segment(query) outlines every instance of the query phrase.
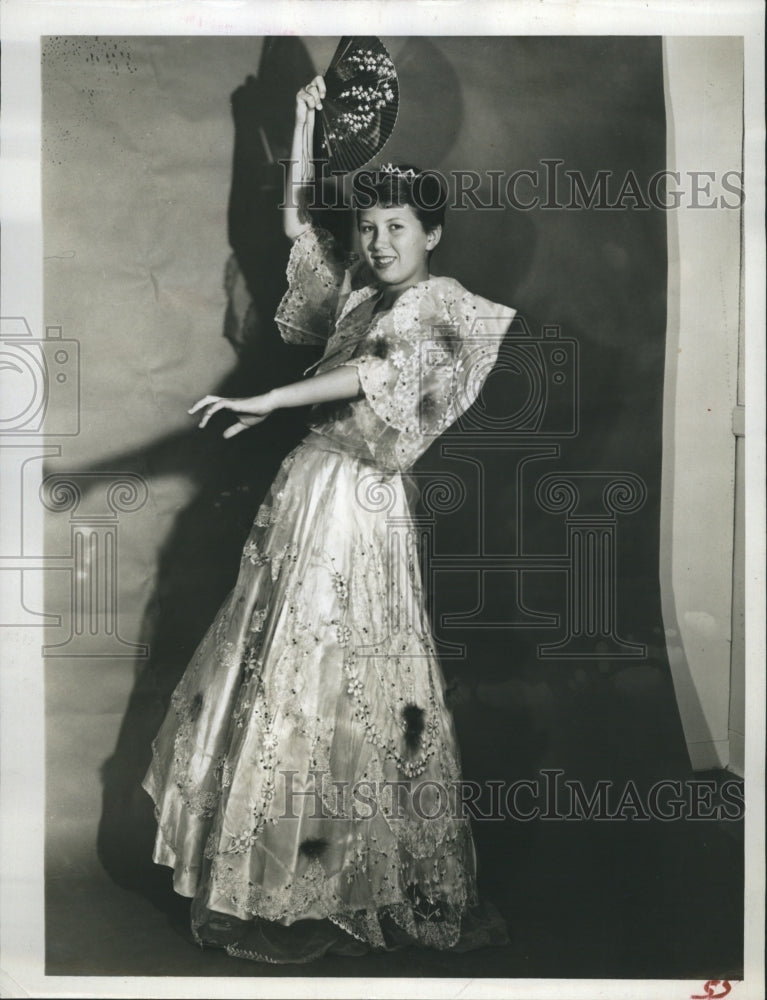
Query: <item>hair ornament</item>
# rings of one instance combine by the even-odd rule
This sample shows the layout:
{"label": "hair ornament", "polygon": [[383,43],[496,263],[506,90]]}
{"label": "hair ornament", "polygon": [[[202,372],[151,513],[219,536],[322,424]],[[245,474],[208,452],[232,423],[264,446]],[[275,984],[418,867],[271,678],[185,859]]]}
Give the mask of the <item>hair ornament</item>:
{"label": "hair ornament", "polygon": [[401,177],[412,180],[416,179],[416,172],[411,168],[404,170],[390,163],[384,164],[380,167],[380,172],[383,173]]}

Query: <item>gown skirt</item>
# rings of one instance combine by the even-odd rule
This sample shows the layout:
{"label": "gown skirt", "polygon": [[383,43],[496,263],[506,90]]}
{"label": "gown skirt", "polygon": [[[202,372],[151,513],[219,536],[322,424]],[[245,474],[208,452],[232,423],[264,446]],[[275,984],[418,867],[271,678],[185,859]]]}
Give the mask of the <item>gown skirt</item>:
{"label": "gown skirt", "polygon": [[238,578],[182,676],[152,747],[152,764],[142,784],[153,800],[158,827],[153,861],[172,868],[175,892],[192,898],[192,932],[198,944],[222,947],[231,955],[269,962],[306,962],[328,953],[355,954],[414,945],[454,951],[508,943],[505,924],[491,903],[480,904],[476,887],[476,856],[468,818],[461,809],[460,762],[453,722],[425,608],[406,482],[399,472],[385,472],[320,433],[312,432],[283,461],[244,546]]}

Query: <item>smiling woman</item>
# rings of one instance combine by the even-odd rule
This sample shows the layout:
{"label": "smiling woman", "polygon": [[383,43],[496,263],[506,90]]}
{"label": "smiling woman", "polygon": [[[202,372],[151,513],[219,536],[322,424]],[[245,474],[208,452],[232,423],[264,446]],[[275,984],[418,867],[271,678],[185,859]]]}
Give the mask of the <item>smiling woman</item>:
{"label": "smiling woman", "polygon": [[[274,318],[287,343],[324,343],[325,351],[312,377],[245,400],[206,396],[193,407],[204,426],[214,412],[228,408],[238,419],[224,434],[238,434],[280,408],[313,404],[309,434],[282,464],[243,550],[239,576],[174,693],[171,706],[153,746],[153,763],[143,783],[155,802],[158,827],[153,860],[173,868],[175,891],[192,899],[194,938],[240,957],[271,962],[309,961],[328,952],[352,954],[417,945],[455,951],[509,942],[502,918],[477,895],[475,850],[468,815],[456,799],[461,777],[460,755],[425,605],[418,558],[407,541],[415,535],[403,475],[434,440],[474,403],[515,311],[472,294],[452,278],[429,276],[429,255],[441,238],[444,206],[434,202],[433,180],[411,168],[388,167],[369,178],[373,200],[357,207],[361,249],[375,282],[354,289],[334,239],[295,207],[285,209],[285,230],[294,240],[288,267],[288,288]],[[325,83],[318,77],[298,94],[293,185],[307,184],[314,112],[321,104]]]}
{"label": "smiling woman", "polygon": [[426,253],[434,248],[440,237],[441,229],[425,231],[411,205],[391,207],[376,207],[362,212],[358,227],[362,246],[365,257],[379,281],[384,285],[381,308],[389,308],[400,294],[411,285],[427,280],[429,273]]}
{"label": "smiling woman", "polygon": [[[366,261],[382,287],[380,309],[389,308],[400,294],[411,285],[424,281],[429,277],[429,258],[442,237],[447,193],[435,176],[418,171],[412,167],[394,167],[389,165],[378,175],[358,175],[355,183],[358,229],[362,250]],[[372,196],[372,203],[362,200],[361,190]],[[367,182],[362,190],[359,185],[364,178]]]}

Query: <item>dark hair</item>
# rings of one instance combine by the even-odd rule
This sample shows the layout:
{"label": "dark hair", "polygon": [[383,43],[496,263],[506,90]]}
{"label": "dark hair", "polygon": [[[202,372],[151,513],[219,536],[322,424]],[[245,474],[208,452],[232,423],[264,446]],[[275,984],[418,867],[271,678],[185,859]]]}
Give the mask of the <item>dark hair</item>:
{"label": "dark hair", "polygon": [[353,178],[352,202],[358,221],[360,212],[375,206],[386,207],[409,205],[414,211],[425,231],[429,232],[440,226],[444,227],[447,198],[447,190],[441,175],[435,171],[422,171],[415,167],[405,164],[397,164],[377,169],[360,171]]}

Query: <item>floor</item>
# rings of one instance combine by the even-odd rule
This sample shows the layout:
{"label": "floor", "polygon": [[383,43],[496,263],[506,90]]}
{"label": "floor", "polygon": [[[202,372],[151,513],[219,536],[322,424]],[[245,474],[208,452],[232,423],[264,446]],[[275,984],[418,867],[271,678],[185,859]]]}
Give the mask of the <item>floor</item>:
{"label": "floor", "polygon": [[358,958],[330,957],[307,965],[273,966],[229,958],[222,952],[197,947],[190,938],[187,901],[173,894],[168,870],[144,866],[129,879],[130,859],[123,865],[121,883],[97,868],[60,870],[47,877],[47,971],[48,975],[163,976],[278,976],[632,978],[736,979],[742,977],[742,822],[701,820],[669,822],[536,822],[509,827],[509,822],[474,824],[480,866],[480,891],[497,905],[508,923],[511,945],[452,955],[413,949]]}

